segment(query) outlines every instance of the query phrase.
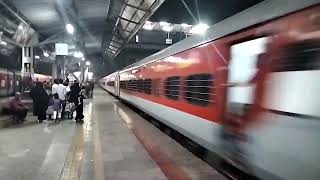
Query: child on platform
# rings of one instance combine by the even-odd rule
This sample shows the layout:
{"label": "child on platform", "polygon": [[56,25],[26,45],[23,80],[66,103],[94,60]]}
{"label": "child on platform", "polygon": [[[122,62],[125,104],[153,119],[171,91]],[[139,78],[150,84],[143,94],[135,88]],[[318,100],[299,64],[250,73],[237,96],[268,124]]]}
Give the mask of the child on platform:
{"label": "child on platform", "polygon": [[55,122],[59,119],[61,118],[61,114],[62,104],[61,99],[60,101],[59,96],[56,92],[53,96],[54,96],[54,101],[53,99],[54,103],[53,107],[54,111],[54,120]]}

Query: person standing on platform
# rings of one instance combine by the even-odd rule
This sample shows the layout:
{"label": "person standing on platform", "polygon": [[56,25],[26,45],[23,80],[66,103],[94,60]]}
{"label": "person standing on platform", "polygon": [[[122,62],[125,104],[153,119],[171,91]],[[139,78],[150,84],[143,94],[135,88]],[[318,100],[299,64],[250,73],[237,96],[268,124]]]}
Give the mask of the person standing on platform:
{"label": "person standing on platform", "polygon": [[80,84],[75,80],[73,85],[72,85],[70,89],[71,89],[70,97],[72,102],[76,105],[76,118],[75,118],[77,122],[81,122],[84,117],[83,112],[83,103],[79,102],[79,100],[81,101],[82,99],[78,97],[80,97],[81,87],[80,89]]}
{"label": "person standing on platform", "polygon": [[61,111],[62,107],[62,100],[60,99],[58,94],[57,93],[53,95],[53,107],[54,115],[53,119],[54,117],[54,122],[59,121],[57,120],[61,120],[62,115]]}
{"label": "person standing on platform", "polygon": [[49,98],[48,95],[43,87],[42,83],[41,82],[37,82],[35,87],[32,88],[30,92],[30,96],[33,100],[34,109],[35,107],[34,112],[37,114],[38,118],[38,122],[41,123],[42,123],[42,121],[46,119],[46,112],[48,105]]}
{"label": "person standing on platform", "polygon": [[57,93],[58,81],[58,79],[54,79],[54,84],[52,86],[51,94],[53,94]]}
{"label": "person standing on platform", "polygon": [[90,98],[94,97],[93,96],[94,84],[94,83],[95,82],[91,81],[89,82],[90,92]]}
{"label": "person standing on platform", "polygon": [[66,89],[67,88],[63,85],[63,81],[62,79],[58,79],[58,84],[56,89],[57,91],[56,93],[58,94],[60,101],[61,99],[62,108],[61,115],[61,119],[64,119],[65,102],[66,92],[67,94]]}

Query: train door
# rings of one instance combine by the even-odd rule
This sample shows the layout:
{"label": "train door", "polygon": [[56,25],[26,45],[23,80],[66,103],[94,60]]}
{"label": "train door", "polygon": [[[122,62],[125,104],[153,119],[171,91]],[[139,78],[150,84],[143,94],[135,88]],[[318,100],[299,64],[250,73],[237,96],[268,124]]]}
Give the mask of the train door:
{"label": "train door", "polygon": [[267,36],[255,39],[238,43],[230,46],[230,59],[228,77],[228,82],[226,112],[223,131],[225,136],[222,136],[225,147],[223,147],[227,157],[235,162],[240,168],[244,165],[249,163],[245,148],[247,143],[246,140],[246,133],[243,128],[249,123],[251,113],[255,102],[256,80],[260,73],[259,72],[258,65],[261,61],[260,57],[265,53],[268,40]]}
{"label": "train door", "polygon": [[246,113],[247,107],[253,104],[256,86],[255,79],[257,74],[259,70],[257,66],[261,62],[258,62],[266,50],[266,46],[269,38],[267,37],[262,37],[232,45],[230,49],[231,53],[229,68],[228,77],[228,82],[229,86],[227,92],[227,112],[237,116],[242,116]]}
{"label": "train door", "polygon": [[120,78],[119,74],[116,74],[115,78],[114,91],[115,96],[119,97],[120,95]]}

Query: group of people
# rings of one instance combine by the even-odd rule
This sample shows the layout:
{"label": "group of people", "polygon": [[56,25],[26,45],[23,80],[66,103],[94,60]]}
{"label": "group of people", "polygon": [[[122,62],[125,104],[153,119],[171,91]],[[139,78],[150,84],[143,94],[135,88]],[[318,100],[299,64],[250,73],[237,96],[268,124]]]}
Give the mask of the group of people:
{"label": "group of people", "polygon": [[[56,121],[66,119],[66,115],[68,119],[73,119],[74,110],[77,113],[75,118],[76,122],[83,122],[84,115],[83,114],[83,100],[87,97],[92,97],[93,86],[94,86],[93,82],[84,84],[82,82],[81,84],[76,81],[70,86],[69,80],[55,79],[52,86],[47,82],[36,82],[32,88],[29,94],[33,101],[33,114],[38,117],[38,122],[41,123],[47,119]],[[2,109],[2,114],[11,114],[15,116],[13,120],[14,124],[20,124],[24,122],[27,115],[29,109],[26,105],[22,103],[21,98],[21,93],[15,93],[15,97],[11,99],[9,103],[5,105]]]}
{"label": "group of people", "polygon": [[[76,111],[76,115],[75,120],[78,122],[82,122],[84,117],[83,112],[83,100],[85,97],[85,87],[80,87],[80,84],[76,81],[74,81],[73,85],[69,86],[69,80],[64,81],[61,79],[55,79],[51,89],[51,93],[45,90],[43,83],[37,82],[35,87],[32,88],[30,92],[30,96],[33,100],[33,111],[35,116],[38,116],[38,122],[42,124],[42,121],[47,119],[52,120],[61,120],[65,119],[66,114],[69,120],[73,118],[73,112]],[[46,89],[48,88],[46,85]]]}

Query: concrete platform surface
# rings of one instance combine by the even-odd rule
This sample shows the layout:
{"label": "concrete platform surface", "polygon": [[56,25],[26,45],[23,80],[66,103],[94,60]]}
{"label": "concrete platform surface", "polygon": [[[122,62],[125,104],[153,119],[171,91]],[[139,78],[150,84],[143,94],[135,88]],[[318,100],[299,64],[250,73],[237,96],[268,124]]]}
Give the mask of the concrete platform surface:
{"label": "concrete platform surface", "polygon": [[0,130],[0,179],[7,180],[52,180],[93,180],[159,180],[170,179],[178,180],[197,179],[199,180],[226,179],[211,167],[196,157],[179,144],[110,95],[102,89],[96,88],[93,99],[86,99],[84,109],[85,120],[83,124],[78,124],[71,120],[65,120],[58,123],[54,123],[50,121],[42,124],[37,124],[36,117],[29,115],[27,123],[17,126],[13,126]]}

